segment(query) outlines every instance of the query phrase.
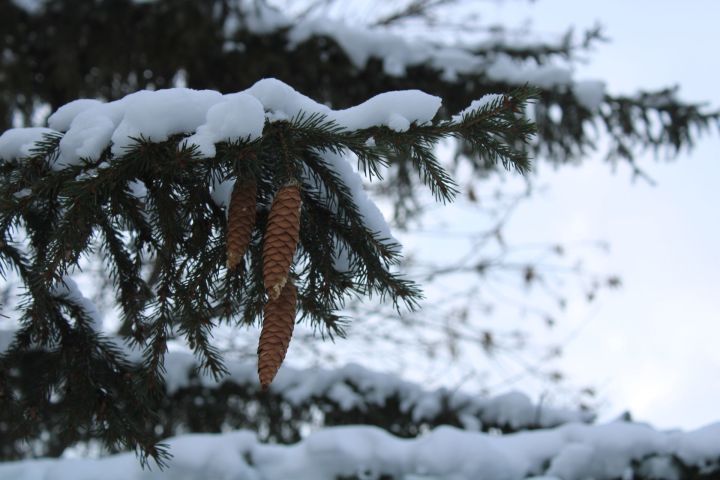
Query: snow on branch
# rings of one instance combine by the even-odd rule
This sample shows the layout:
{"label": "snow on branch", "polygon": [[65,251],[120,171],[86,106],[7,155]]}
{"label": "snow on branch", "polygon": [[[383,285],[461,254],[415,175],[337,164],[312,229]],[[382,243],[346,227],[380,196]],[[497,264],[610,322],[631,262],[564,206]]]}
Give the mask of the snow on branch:
{"label": "snow on branch", "polygon": [[[333,369],[312,368],[300,369],[287,366],[280,371],[267,393],[295,407],[309,408],[325,401],[339,411],[365,411],[387,407],[393,399],[398,402],[398,414],[407,415],[412,422],[437,425],[450,415],[457,417],[460,426],[468,430],[483,430],[498,429],[509,431],[532,428],[547,428],[573,422],[591,422],[595,416],[589,411],[560,408],[533,403],[527,395],[514,391],[491,397],[472,395],[462,391],[445,389],[427,390],[417,383],[406,381],[395,375],[371,370],[356,364],[351,364]],[[228,374],[220,379],[204,371],[193,354],[173,350],[165,356],[165,391],[171,397],[199,387],[206,391],[224,388],[230,385],[241,388],[251,396],[260,392],[256,377],[256,363],[231,361],[226,363]],[[123,342],[116,338],[114,344],[137,363],[141,362],[141,354],[136,350],[121,346]],[[0,355],[11,343],[14,331],[0,330]]]}
{"label": "snow on branch", "polygon": [[[384,72],[392,77],[403,77],[411,67],[424,66],[438,71],[446,81],[455,81],[459,75],[485,75],[490,81],[519,86],[529,84],[549,89],[559,87],[571,90],[581,104],[593,109],[598,106],[597,99],[604,97],[605,89],[603,82],[581,82],[576,88],[571,67],[567,64],[559,65],[538,61],[532,58],[517,58],[512,51],[531,49],[521,38],[507,44],[504,53],[497,48],[503,44],[482,42],[477,45],[452,45],[448,43],[408,37],[388,31],[386,27],[365,26],[327,17],[292,18],[264,1],[239,0],[231,3],[223,24],[226,51],[243,48],[242,43],[235,41],[238,32],[246,31],[256,35],[269,35],[280,33],[285,36],[288,49],[293,50],[313,38],[322,37],[330,38],[340,46],[357,69],[364,69],[372,58],[381,60]],[[36,1],[34,8],[28,10],[34,13],[41,11],[42,1]],[[555,48],[563,52],[558,43]],[[23,7],[24,3],[19,1],[18,6]]]}
{"label": "snow on branch", "polygon": [[[439,389],[429,390],[390,374],[373,371],[354,364],[331,370],[317,368],[301,369],[283,366],[267,392],[261,392],[256,377],[257,368],[254,362],[229,361],[225,364],[227,375],[219,380],[203,369],[197,358],[188,352],[171,351],[164,358],[165,373],[161,401],[155,408],[155,416],[144,423],[143,430],[162,432],[162,436],[171,436],[191,430],[196,432],[235,429],[250,429],[256,432],[261,440],[286,444],[295,442],[317,428],[342,425],[374,425],[401,437],[412,438],[439,426],[454,426],[469,431],[480,431],[507,434],[521,430],[549,428],[568,423],[586,423],[593,421],[593,414],[583,410],[568,409],[533,403],[525,394],[515,391],[492,397],[474,395],[458,390]],[[44,455],[94,443],[97,439],[94,433],[86,432],[79,437],[47,437],[40,433],[33,439],[35,455]],[[59,391],[54,397],[53,408],[43,410],[36,426],[38,432],[51,431],[74,399]],[[37,345],[24,357],[18,357],[13,365],[24,371],[31,362],[49,363],[53,361],[52,352]],[[136,372],[143,367],[142,351],[125,347],[120,339],[107,340],[108,347],[124,354],[132,363],[129,371]],[[16,446],[21,438],[15,430],[0,437],[0,450],[8,459],[27,455]],[[4,349],[12,343],[13,332],[0,331],[0,348]],[[22,394],[24,387],[17,385],[17,393]],[[112,397],[103,397],[104,402],[112,401]]]}
{"label": "snow on branch", "polygon": [[83,317],[88,320],[88,326],[98,331],[102,329],[102,315],[93,302],[82,294],[76,282],[71,277],[63,277],[59,283],[55,285],[52,291],[53,295],[65,301],[70,305],[76,308],[81,312]]}
{"label": "snow on branch", "polygon": [[451,427],[440,427],[416,439],[399,439],[376,427],[360,426],[326,428],[316,432],[297,444],[284,446],[259,443],[253,432],[241,431],[219,434],[200,434],[177,436],[166,441],[175,455],[164,471],[142,470],[131,454],[121,454],[99,459],[32,460],[0,464],[0,477],[31,480],[51,477],[56,480],[121,479],[125,480],[231,478],[274,480],[399,479],[434,480],[438,479],[471,480],[483,478],[509,480],[536,478],[564,480],[635,478],[640,479],[673,479],[712,478],[720,472],[720,423],[689,432],[660,432],[641,424],[617,422],[595,426],[572,424],[553,429],[500,436],[462,431]]}
{"label": "snow on branch", "polygon": [[[326,37],[335,41],[358,69],[365,69],[370,59],[381,59],[385,74],[396,77],[403,77],[411,67],[426,66],[441,72],[442,77],[449,81],[455,80],[458,75],[483,74],[493,81],[507,83],[518,86],[528,83],[541,87],[550,88],[561,86],[570,88],[573,84],[571,67],[539,63],[533,60],[519,60],[505,53],[496,52],[491,55],[482,55],[474,52],[478,49],[469,44],[457,46],[415,38],[410,39],[381,27],[374,28],[325,17],[308,18],[295,21],[263,2],[241,2],[236,3],[237,10],[226,17],[224,30],[227,40],[226,48],[232,48],[232,40],[239,30],[246,30],[255,34],[268,34],[272,32],[285,32],[289,49],[294,49],[314,37]],[[602,97],[604,90],[603,83],[594,83],[592,92],[586,97],[589,85],[575,92],[582,99]]]}
{"label": "snow on branch", "polygon": [[[10,9],[16,20],[8,32],[9,44],[29,46],[11,51],[16,57],[6,74],[17,80],[4,102],[4,126],[19,122],[27,125],[51,104],[53,109],[70,100],[76,91],[85,91],[87,95],[115,99],[139,88],[162,88],[183,85],[229,91],[237,85],[250,85],[261,76],[285,79],[321,103],[341,107],[357,104],[383,91],[418,88],[443,98],[445,108],[438,113],[445,119],[485,93],[505,93],[527,84],[539,89],[538,101],[530,112],[539,132],[530,147],[536,156],[557,164],[583,159],[591,150],[602,147],[610,161],[626,161],[638,176],[644,173],[635,163],[637,153],[650,148],[673,157],[693,145],[700,133],[716,129],[720,113],[698,103],[686,103],[662,90],[627,96],[609,95],[602,79],[577,79],[573,67],[590,40],[603,38],[598,28],[587,32],[585,42],[575,43],[571,34],[545,43],[526,32],[517,38],[490,29],[490,41],[479,39],[450,42],[437,24],[421,35],[409,36],[410,31],[322,17],[319,13],[303,15],[298,8],[276,9],[267,0],[218,0],[177,4],[169,0],[118,2],[116,13],[111,18],[89,5],[41,0],[18,0]],[[58,55],[79,43],[86,45],[102,44],[105,48],[86,50],[79,59],[62,57],[68,70],[80,72],[76,77],[41,71],[42,59],[33,54],[47,47]],[[25,32],[52,25],[56,40],[45,46],[42,39],[29,38]],[[126,24],[134,27],[138,16],[145,19],[137,34],[137,49],[126,48]],[[209,131],[194,138],[205,154],[211,154],[215,134]],[[83,18],[99,28],[78,31],[62,18]],[[169,54],[157,45],[175,46],[177,37],[197,39]],[[469,156],[474,170],[484,172],[495,167]],[[42,74],[43,80],[31,85],[21,80]],[[226,114],[220,106],[211,124]],[[461,143],[457,152],[468,155]],[[98,129],[113,128],[107,122]],[[392,123],[401,128],[402,118]],[[668,98],[658,104],[657,97]]]}
{"label": "snow on branch", "polygon": [[[351,364],[340,368],[329,370],[317,368],[302,370],[286,367],[280,370],[268,393],[295,407],[307,408],[320,403],[327,403],[339,411],[365,411],[388,407],[392,398],[399,403],[398,414],[407,415],[413,422],[438,425],[442,418],[456,417],[465,429],[475,430],[501,429],[511,431],[522,429],[551,427],[570,422],[590,422],[595,417],[591,412],[557,408],[545,405],[534,404],[526,395],[515,391],[493,397],[484,397],[441,388],[430,392],[418,384],[402,380],[394,375],[372,371],[358,365]],[[256,369],[254,364],[235,362],[226,364],[230,375],[218,380],[207,374],[198,374],[198,364],[192,355],[172,351],[166,358],[167,374],[166,378],[168,394],[173,395],[185,389],[197,387],[216,389],[228,384],[243,388],[251,393],[259,391],[255,376]]]}
{"label": "snow on branch", "polygon": [[440,98],[415,90],[388,92],[376,96],[357,106],[342,110],[333,110],[299,93],[286,84],[275,79],[263,79],[246,91],[223,95],[216,91],[175,88],[156,91],[140,91],[108,103],[85,99],[76,100],[61,107],[48,119],[49,128],[21,128],[8,130],[0,138],[0,159],[7,160],[30,156],[30,147],[47,134],[63,135],[59,145],[59,157],[50,165],[56,170],[98,159],[109,145],[113,156],[122,156],[140,137],[152,142],[163,142],[173,135],[196,132],[185,140],[189,146],[195,145],[201,158],[215,157],[215,143],[241,140],[254,141],[262,136],[265,121],[289,121],[301,115],[322,115],[327,122],[333,122],[340,128],[348,131],[384,126],[399,132],[407,131],[411,124],[425,124],[434,118],[441,104]]}

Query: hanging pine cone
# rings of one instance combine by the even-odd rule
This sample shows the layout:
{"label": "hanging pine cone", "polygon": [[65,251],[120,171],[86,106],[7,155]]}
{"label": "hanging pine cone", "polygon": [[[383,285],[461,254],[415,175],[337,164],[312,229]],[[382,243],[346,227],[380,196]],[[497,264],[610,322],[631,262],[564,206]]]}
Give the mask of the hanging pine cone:
{"label": "hanging pine cone", "polygon": [[268,300],[264,308],[264,318],[258,348],[258,373],[262,389],[266,391],[283,362],[290,342],[294,327],[297,297],[297,289],[290,278],[277,298]]}
{"label": "hanging pine cone", "polygon": [[300,188],[296,183],[289,183],[282,187],[277,193],[272,203],[263,245],[263,276],[265,289],[271,299],[277,298],[285,285],[299,239],[301,199]]}
{"label": "hanging pine cone", "polygon": [[241,181],[239,179],[235,184],[232,193],[229,206],[228,215],[226,243],[227,245],[227,269],[234,270],[241,261],[247,249],[251,239],[256,217],[256,185],[254,181],[250,180]]}

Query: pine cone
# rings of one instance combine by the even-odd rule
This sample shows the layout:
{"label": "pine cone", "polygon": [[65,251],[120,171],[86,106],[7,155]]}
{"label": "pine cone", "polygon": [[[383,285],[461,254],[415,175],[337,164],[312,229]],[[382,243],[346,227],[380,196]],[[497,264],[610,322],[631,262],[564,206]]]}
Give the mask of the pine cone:
{"label": "pine cone", "polygon": [[234,186],[232,193],[228,212],[227,233],[226,239],[227,249],[227,269],[234,270],[241,261],[247,249],[251,239],[256,217],[256,186],[255,181],[245,181],[237,181]]}
{"label": "pine cone", "polygon": [[263,252],[263,276],[265,289],[271,299],[276,299],[280,294],[287,279],[299,239],[301,199],[300,190],[298,184],[286,184],[277,193],[272,204],[264,239]]}
{"label": "pine cone", "polygon": [[297,289],[290,278],[277,299],[271,299],[265,304],[263,324],[258,347],[258,373],[262,389],[266,391],[283,362],[289,345],[294,327],[297,297]]}

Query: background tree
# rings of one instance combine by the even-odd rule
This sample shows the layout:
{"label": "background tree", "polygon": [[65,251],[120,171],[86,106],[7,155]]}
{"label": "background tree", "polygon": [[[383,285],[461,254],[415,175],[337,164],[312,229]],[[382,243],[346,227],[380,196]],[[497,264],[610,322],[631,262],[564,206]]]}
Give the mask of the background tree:
{"label": "background tree", "polygon": [[[527,80],[540,90],[533,113],[539,132],[531,153],[540,160],[560,163],[580,159],[596,142],[590,125],[603,130],[611,141],[608,159],[627,161],[642,175],[634,163],[634,153],[643,148],[667,148],[676,151],[692,143],[692,128],[707,129],[719,116],[677,101],[670,91],[650,92],[633,97],[611,97],[597,85],[575,83],[566,69],[577,53],[601,37],[598,31],[589,32],[580,42],[568,35],[563,42],[520,48],[514,46],[509,33],[494,36],[491,41],[458,50],[463,54],[458,61],[439,45],[416,45],[396,36],[376,38],[381,33],[358,28],[354,40],[360,44],[360,52],[347,42],[344,25],[316,20],[337,6],[321,1],[298,13],[301,22],[286,19],[263,3],[223,2],[144,3],[112,2],[91,7],[83,2],[56,2],[30,13],[12,3],[2,4],[6,47],[15,54],[3,57],[6,122],[29,123],[49,106],[51,110],[79,96],[113,99],[142,87],[160,88],[184,83],[192,87],[235,91],[252,85],[259,77],[277,77],[305,94],[339,108],[353,105],[386,90],[417,88],[442,96],[447,117],[486,93],[509,92]],[[394,212],[399,225],[409,225],[422,211],[423,197],[407,155],[392,155],[386,181],[395,204]],[[414,2],[398,6],[396,11],[381,11],[366,23],[402,34],[403,23],[429,18],[451,2]],[[467,144],[457,143],[455,162],[447,167],[472,169],[476,183],[495,168],[492,158],[471,154]],[[471,268],[480,273],[508,267],[507,262],[494,263],[478,259]],[[521,264],[518,276],[532,283],[542,272]],[[479,338],[491,349],[498,338],[483,333]],[[430,278],[444,274],[439,266],[426,275]],[[67,55],[83,44],[82,55]],[[126,32],[136,32],[128,46]],[[596,282],[614,284],[613,278]],[[456,332],[449,335],[467,339]]]}

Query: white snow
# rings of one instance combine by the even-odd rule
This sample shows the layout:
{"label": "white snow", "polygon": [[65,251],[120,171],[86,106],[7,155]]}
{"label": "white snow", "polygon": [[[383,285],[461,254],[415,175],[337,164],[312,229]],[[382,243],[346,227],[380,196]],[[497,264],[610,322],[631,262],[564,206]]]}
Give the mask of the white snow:
{"label": "white snow", "polygon": [[[368,195],[364,187],[363,178],[352,164],[357,164],[357,159],[355,155],[349,152],[338,153],[329,151],[314,150],[316,154],[333,170],[348,189],[353,202],[361,216],[364,224],[375,236],[387,246],[399,252],[401,248],[399,241],[392,235],[391,230],[381,211]],[[310,188],[318,193],[319,197],[325,200],[327,208],[334,212],[338,213],[338,204],[336,199],[317,178],[313,176],[309,167],[305,166],[302,179]],[[351,261],[351,252],[344,243],[338,240],[333,253],[333,260],[334,266],[337,271],[346,273],[350,271]]]}
{"label": "white snow", "polygon": [[239,93],[232,95],[225,95],[222,101],[210,107],[207,113],[205,122],[198,127],[196,133],[187,139],[188,144],[194,144],[198,146],[200,155],[205,158],[214,157],[216,153],[215,144],[220,142],[241,139],[253,140],[261,137],[265,120],[263,105],[255,98],[247,94]]}
{"label": "white snow", "polygon": [[492,80],[518,85],[522,85],[526,83],[540,87],[547,88],[551,88],[559,86],[569,86],[572,82],[572,72],[566,68],[548,64],[536,64],[528,62],[522,62],[515,60],[510,56],[501,54],[485,66],[485,74]]}
{"label": "white snow", "polygon": [[208,90],[195,90],[184,88],[174,88],[155,91],[140,91],[129,95],[118,101],[122,108],[122,118],[111,137],[112,145],[111,152],[116,156],[122,155],[132,143],[132,138],[143,137],[150,141],[157,142],[168,140],[169,135],[192,132],[205,123],[209,109],[221,100],[222,96],[219,92]]}
{"label": "white snow", "polygon": [[[447,44],[439,41],[407,36],[391,32],[386,29],[350,24],[341,20],[322,17],[309,18],[298,21],[285,17],[277,10],[264,8],[274,13],[263,13],[273,19],[273,23],[266,22],[257,24],[234,22],[231,28],[225,28],[226,37],[230,40],[241,25],[258,35],[289,27],[287,35],[289,49],[294,49],[312,37],[325,36],[334,40],[343,50],[354,65],[360,69],[366,68],[369,59],[381,60],[385,74],[392,76],[404,76],[409,68],[424,65],[439,71],[443,79],[450,82],[456,81],[459,75],[484,75],[492,80],[517,85],[529,84],[545,88],[569,87],[580,103],[591,110],[597,108],[604,98],[605,84],[599,81],[573,81],[573,72],[570,65],[557,62],[539,63],[533,60],[520,61],[506,54],[499,54],[492,56],[472,53],[476,51],[490,50],[501,43],[508,48],[526,48],[544,44],[536,39],[520,38],[514,39],[511,43],[507,40],[473,44]],[[240,8],[244,15],[254,16],[253,9],[244,4]],[[564,40],[560,38],[553,44],[557,47]]]}
{"label": "white snow", "polygon": [[15,332],[11,330],[0,330],[0,354],[6,351],[12,343],[15,337]]}
{"label": "white snow", "polygon": [[31,149],[35,146],[36,142],[43,140],[43,135],[52,134],[57,134],[58,132],[50,128],[36,127],[29,127],[27,128],[19,128],[9,129],[0,135],[0,160],[9,161],[15,159],[27,158],[31,156]]}
{"label": "white snow", "polygon": [[540,411],[536,411],[530,399],[525,395],[517,391],[513,391],[493,398],[488,400],[487,405],[484,410],[481,418],[492,419],[492,423],[498,423],[502,425],[507,425],[513,428],[518,428],[538,422]]}
{"label": "white snow", "polygon": [[57,297],[65,298],[82,309],[87,317],[91,320],[91,327],[98,332],[102,329],[102,316],[93,302],[82,294],[78,287],[77,283],[70,277],[64,276],[60,282],[53,286],[51,293]]}
{"label": "white snow", "polygon": [[238,30],[248,30],[258,34],[264,34],[271,33],[280,29],[290,26],[291,20],[285,15],[277,9],[270,6],[265,2],[260,2],[253,0],[236,0],[226,6],[229,8],[226,14],[223,10],[217,10],[215,14],[220,20],[220,12],[225,13],[223,28],[223,32],[226,39],[224,46],[224,51],[228,51],[237,50],[244,51],[244,45],[235,42],[232,38]]}
{"label": "white snow", "polygon": [[362,177],[350,163],[347,158],[333,152],[327,151],[317,153],[330,165],[350,191],[354,202],[363,218],[365,225],[371,232],[376,233],[379,238],[385,239],[387,244],[394,244],[399,247],[399,241],[393,237],[389,226],[380,210],[377,206],[370,198],[364,188]]}
{"label": "white snow", "polygon": [[50,128],[59,131],[66,131],[69,129],[72,122],[80,113],[91,108],[100,106],[104,103],[95,99],[79,99],[70,102],[62,106],[48,118],[48,124]]}
{"label": "white snow", "polygon": [[81,159],[97,159],[105,148],[112,144],[111,152],[116,156],[121,156],[132,143],[135,137],[157,142],[167,140],[171,135],[195,132],[187,141],[198,145],[201,155],[205,157],[215,156],[215,143],[240,139],[254,139],[261,136],[264,123],[263,108],[254,98],[241,94],[222,95],[218,92],[207,90],[200,91],[184,88],[174,88],[155,91],[139,91],[114,102],[104,103],[93,100],[77,100],[62,107],[48,119],[50,124],[66,132],[60,143],[60,158],[53,168],[61,169],[66,166],[79,164]]}
{"label": "white snow", "polygon": [[351,26],[343,22],[326,18],[317,18],[299,22],[288,33],[289,48],[293,48],[314,36],[326,36],[332,38],[340,45],[354,65],[359,68],[364,68],[370,58],[377,58],[383,60],[384,69],[387,74],[397,76],[403,75],[408,65],[415,65],[427,62],[431,57],[431,45],[421,45],[427,48],[418,48],[403,38],[388,32],[384,29],[369,29],[365,27]]}
{"label": "white snow", "polygon": [[416,90],[407,90],[382,93],[357,106],[335,112],[331,117],[345,128],[352,130],[384,125],[395,131],[406,131],[412,123],[422,124],[432,120],[441,106],[441,98]]}
{"label": "white snow", "polygon": [[679,478],[677,470],[668,459],[675,455],[689,467],[702,467],[708,462],[716,472],[720,455],[720,423],[705,427],[712,436],[689,462],[678,447],[697,432],[660,432],[640,424],[613,423],[597,426],[571,424],[552,429],[503,435],[468,432],[451,427],[439,427],[415,439],[400,439],[374,426],[348,426],[323,428],[294,445],[261,444],[252,432],[241,431],[218,434],[200,434],[184,435],[166,440],[174,456],[166,470],[142,470],[134,455],[127,453],[96,459],[30,460],[0,464],[0,479],[33,480],[50,478],[54,480],[125,479],[195,479],[334,480],[340,476],[356,476],[366,479],[376,479],[383,475],[408,479],[473,480],[477,479],[510,480],[536,478],[570,480],[632,478],[634,467],[645,472],[653,472],[657,478]]}
{"label": "white snow", "polygon": [[342,110],[333,110],[296,91],[288,85],[276,79],[262,79],[244,92],[259,100],[268,112],[268,120],[288,120],[301,113],[326,115],[328,121],[335,121],[339,126],[349,130],[362,129],[377,126],[386,126],[397,131],[405,131],[411,123],[422,124],[433,119],[441,105],[441,98],[416,90],[387,92],[377,95],[359,105]]}
{"label": "white snow", "polygon": [[136,198],[142,202],[144,202],[147,196],[147,188],[144,182],[138,179],[128,182],[128,187],[132,195]]}
{"label": "white snow", "polygon": [[[0,479],[33,479],[76,480],[101,478],[112,479],[194,479],[215,478],[326,480],[355,475],[361,478],[378,478],[381,474],[413,480],[514,479],[534,478],[572,480],[630,478],[639,471],[652,478],[675,479],[683,478],[676,463],[708,473],[720,472],[720,422],[691,432],[655,430],[648,425],[618,421],[599,425],[580,423],[591,419],[587,413],[533,405],[525,395],[513,392],[490,399],[442,389],[430,391],[392,375],[369,371],[355,364],[332,370],[313,369],[299,370],[284,366],[269,389],[294,406],[307,405],[322,397],[333,399],[343,410],[365,410],[384,406],[391,398],[399,400],[401,409],[417,422],[435,417],[447,405],[460,417],[474,419],[474,428],[493,425],[523,428],[538,424],[542,429],[501,435],[440,426],[414,439],[400,439],[379,428],[368,426],[324,427],[294,445],[263,444],[249,431],[178,436],[167,441],[174,456],[167,470],[142,470],[135,455],[127,453],[96,459],[40,459],[0,464]],[[191,353],[172,351],[166,357],[168,394],[193,384],[215,389],[225,382],[233,382],[248,389],[258,388],[255,364],[228,362],[229,376],[221,382],[195,371],[197,363]],[[73,282],[68,280],[57,292],[84,301]],[[0,347],[9,345],[10,335],[0,330]],[[141,361],[140,355],[134,355],[134,361]]]}
{"label": "white snow", "polygon": [[424,65],[439,70],[446,81],[454,81],[458,74],[484,74],[493,80],[519,85],[527,83],[543,87],[566,86],[572,84],[572,72],[568,67],[546,64],[540,65],[531,61],[515,61],[509,55],[501,54],[488,58],[472,53],[472,46],[455,46],[432,43],[418,38],[407,38],[385,30],[351,25],[341,21],[324,18],[315,18],[297,23],[288,33],[290,48],[294,48],[314,36],[328,36],[339,44],[357,68],[365,68],[371,57],[382,60],[385,73],[392,76],[404,76],[409,67]]}
{"label": "white snow", "polygon": [[371,58],[381,59],[385,73],[392,76],[403,76],[409,67],[425,64],[441,71],[446,79],[451,80],[458,74],[478,73],[483,63],[482,59],[463,48],[435,44],[419,38],[408,38],[389,32],[385,29],[351,25],[342,21],[326,18],[314,18],[298,22],[288,32],[289,48],[293,49],[314,36],[327,36],[336,41],[341,47],[355,66],[362,69]]}
{"label": "white snow", "polygon": [[[517,85],[529,84],[545,88],[571,87],[582,105],[596,105],[604,93],[604,84],[595,81],[579,82],[576,89],[572,78],[573,72],[569,66],[550,63],[538,63],[532,60],[519,61],[506,54],[497,54],[493,56],[479,55],[472,52],[477,49],[482,50],[483,45],[450,45],[419,38],[412,38],[389,32],[385,29],[349,24],[343,21],[327,18],[318,17],[298,21],[288,30],[287,36],[290,50],[315,36],[326,36],[333,39],[344,51],[352,63],[359,69],[365,68],[369,60],[374,58],[382,61],[384,72],[391,76],[404,76],[408,68],[424,65],[439,71],[445,81],[456,81],[459,75],[484,75],[492,80]],[[288,19],[277,23],[283,27],[293,23]],[[235,29],[226,29],[226,35],[233,36]],[[255,31],[249,26],[250,31],[262,34],[268,30]],[[236,29],[241,24],[235,23]]]}
{"label": "white snow", "polygon": [[60,142],[59,158],[50,166],[56,170],[98,159],[108,146],[114,158],[121,157],[136,139],[143,138],[149,141],[161,142],[176,134],[190,134],[186,141],[188,145],[197,145],[201,157],[214,157],[216,143],[225,141],[252,140],[261,137],[265,121],[288,120],[300,114],[321,114],[345,129],[352,130],[383,126],[399,131],[406,131],[412,123],[423,124],[433,119],[441,105],[441,98],[416,90],[399,91],[382,93],[359,105],[342,110],[334,110],[301,94],[288,85],[276,79],[262,79],[244,92],[223,95],[216,91],[175,88],[153,91],[143,90],[108,103],[87,99],[73,101],[58,109],[48,120],[52,128],[25,128],[8,130],[0,138],[0,158],[7,160],[28,156],[30,147],[45,133],[65,132]]}
{"label": "white snow", "polygon": [[482,97],[478,99],[471,102],[470,106],[469,106],[456,115],[452,117],[452,122],[461,122],[464,116],[472,114],[475,112],[492,103],[502,99],[504,96],[501,94],[487,94]]}
{"label": "white snow", "polygon": [[[98,158],[109,143],[114,131],[122,116],[122,112],[117,101],[106,104],[102,104],[79,111],[68,111],[67,119],[64,114],[61,118],[70,125],[60,142],[60,157],[51,166],[55,171],[71,166],[81,164],[81,158],[94,159]],[[71,119],[69,113],[75,114]]]}
{"label": "white snow", "polygon": [[[421,385],[403,380],[395,375],[373,371],[355,364],[349,364],[343,367],[332,369],[311,368],[303,370],[284,365],[271,385],[269,390],[291,404],[298,406],[312,402],[314,398],[330,397],[346,410],[365,410],[384,406],[391,398],[400,399],[400,409],[416,422],[431,421],[447,406],[476,431],[484,426],[510,426],[514,428],[525,428],[531,426],[552,427],[570,422],[591,422],[594,416],[588,412],[534,404],[524,393],[512,392],[493,397],[473,395],[462,391],[449,391],[445,389],[425,390]],[[211,374],[198,371],[199,364],[191,352],[172,350],[166,354],[165,365],[167,371],[165,376],[167,393],[171,395],[184,388],[201,385],[205,388],[219,388],[226,382],[235,384],[251,391],[259,388],[256,363],[252,362],[226,361],[226,366],[230,374],[217,382]],[[82,295],[73,281],[65,276],[65,285],[59,284],[55,294],[68,296],[100,324],[101,319],[94,305]],[[716,432],[700,432],[694,437],[688,437],[687,455],[698,451]],[[131,348],[120,339],[108,338],[134,362],[142,362],[142,350]],[[12,343],[13,331],[0,330],[0,354]]]}
{"label": "white snow", "polygon": [[[448,402],[452,409],[460,415],[474,419],[475,428],[486,425],[520,428],[535,425],[550,427],[569,422],[588,422],[594,417],[590,413],[533,404],[527,396],[519,392],[512,392],[494,397],[483,397],[441,389],[429,391],[414,383],[404,381],[393,375],[372,371],[355,364],[351,364],[332,370],[315,368],[300,370],[284,365],[269,389],[290,403],[298,406],[310,402],[313,398],[330,396],[347,410],[356,409],[362,410],[385,405],[390,397],[401,399],[401,409],[409,414],[414,421],[432,420],[443,408],[444,402]],[[190,353],[171,351],[166,356],[166,386],[168,393],[172,394],[180,389],[199,384],[207,388],[217,388],[225,382],[230,382],[250,389],[259,387],[257,379],[256,365],[252,363],[226,362],[230,375],[218,382],[210,375],[197,374],[197,362]]]}
{"label": "white snow", "polygon": [[79,107],[58,110],[57,123],[70,125],[60,143],[60,157],[52,168],[61,169],[67,166],[80,164],[82,159],[94,160],[100,156],[104,149],[111,145],[111,153],[116,156],[122,155],[133,142],[133,138],[142,138],[157,142],[166,140],[171,134],[190,133],[205,122],[206,115],[210,107],[221,100],[222,96],[219,92],[204,90],[200,91],[183,88],[175,88],[155,91],[140,91],[113,102],[96,104],[85,102]]}
{"label": "white snow", "polygon": [[12,0],[13,4],[29,13],[33,14],[38,13],[44,9],[46,4],[49,0]]}
{"label": "white snow", "polygon": [[589,110],[594,111],[600,107],[604,99],[605,93],[605,82],[593,80],[577,81],[572,86],[572,90],[579,103]]}
{"label": "white snow", "polygon": [[211,197],[214,203],[219,207],[224,209],[226,214],[227,215],[233,188],[235,184],[235,180],[226,180],[222,181],[214,181],[211,187]]}
{"label": "white snow", "polygon": [[29,188],[24,188],[20,190],[13,194],[13,197],[19,200],[27,197],[31,195],[33,191]]}
{"label": "white snow", "polygon": [[683,435],[678,434],[677,443],[678,448],[677,453],[680,459],[687,463],[694,464],[699,464],[705,459],[715,457],[716,461],[720,460],[720,456],[717,455],[717,448],[720,444],[720,424],[713,424],[698,429]]}
{"label": "white snow", "polygon": [[338,242],[333,251],[333,266],[336,271],[343,273],[347,273],[351,272],[352,263],[352,259],[350,255],[349,249],[344,245],[342,243]]}

